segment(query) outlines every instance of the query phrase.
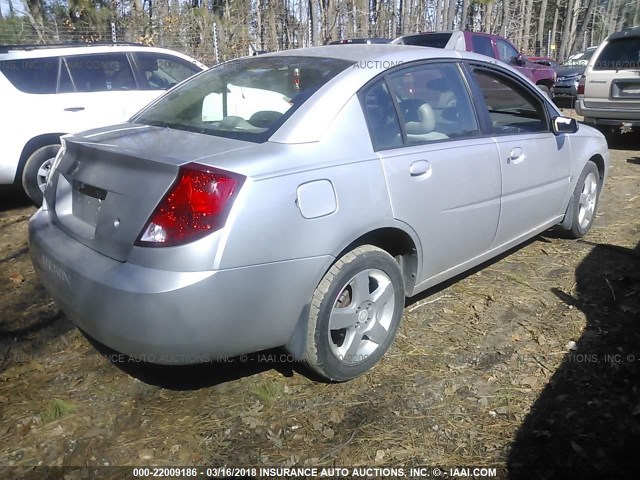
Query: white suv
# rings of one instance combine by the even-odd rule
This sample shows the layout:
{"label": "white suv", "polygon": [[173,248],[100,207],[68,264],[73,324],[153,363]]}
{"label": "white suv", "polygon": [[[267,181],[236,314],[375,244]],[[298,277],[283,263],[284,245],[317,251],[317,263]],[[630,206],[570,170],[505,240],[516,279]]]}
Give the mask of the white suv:
{"label": "white suv", "polygon": [[584,116],[584,122],[599,127],[614,129],[620,132],[628,131],[636,127],[640,127],[640,27],[635,27],[611,35],[598,48],[591,58],[582,77],[578,83],[577,100],[575,107],[577,113]]}
{"label": "white suv", "polygon": [[125,121],[144,106],[181,81],[203,70],[206,66],[185,55],[165,49],[127,44],[68,44],[60,45],[0,46],[0,96],[2,103],[0,126],[3,140],[0,144],[0,185],[12,184],[21,185],[34,203],[40,204],[49,169],[59,149],[61,135]]}

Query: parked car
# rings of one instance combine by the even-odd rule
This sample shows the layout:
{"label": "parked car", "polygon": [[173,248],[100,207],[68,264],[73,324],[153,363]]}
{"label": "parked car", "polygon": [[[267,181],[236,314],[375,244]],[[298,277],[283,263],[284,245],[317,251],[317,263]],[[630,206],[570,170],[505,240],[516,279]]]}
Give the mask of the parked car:
{"label": "parked car", "polygon": [[590,59],[598,47],[591,47],[584,51],[572,56],[556,70],[557,76],[554,91],[554,101],[570,100],[572,107],[576,97],[579,80],[583,74],[587,64]]}
{"label": "parked car", "polygon": [[528,61],[534,63],[546,66],[552,68],[557,73],[558,68],[560,68],[560,63],[557,61],[551,58],[547,57],[538,57],[532,56],[534,57],[528,57]]}
{"label": "parked car", "polygon": [[343,39],[335,41],[330,42],[330,45],[335,45],[358,44],[386,44],[391,43],[391,39],[379,37],[375,37],[371,38],[363,38]]}
{"label": "parked car", "polygon": [[534,82],[542,90],[552,97],[556,75],[554,70],[547,66],[529,62],[526,56],[522,55],[512,43],[500,36],[468,31],[446,31],[444,32],[425,32],[407,35],[395,39],[392,43],[397,44],[423,46],[479,53],[502,61],[512,66]]}
{"label": "parked car", "polygon": [[[50,174],[42,207],[29,221],[30,255],[41,282],[69,318],[98,342],[138,359],[158,363],[197,363],[282,346],[321,376],[338,382],[351,379],[374,367],[392,343],[402,315],[405,299],[490,259],[554,225],[576,238],[586,234],[592,226],[608,163],[607,143],[601,133],[564,116],[532,82],[512,69],[472,53],[399,46],[350,45],[299,49],[236,60],[189,79],[124,123],[65,137]],[[371,67],[354,68],[358,61]]]}
{"label": "parked car", "polygon": [[3,109],[0,115],[0,127],[4,140],[0,148],[0,185],[14,184],[22,187],[34,203],[38,205],[42,202],[42,193],[52,161],[60,147],[60,135],[124,121],[154,99],[176,84],[194,74],[206,69],[204,65],[185,55],[165,49],[125,44],[87,44],[73,43],[61,45],[18,45],[0,46],[0,96],[3,100]]}
{"label": "parked car", "polygon": [[625,132],[640,126],[640,27],[636,27],[610,35],[598,48],[589,61],[584,73],[579,82],[577,93],[576,112],[584,117],[584,122],[599,127]]}

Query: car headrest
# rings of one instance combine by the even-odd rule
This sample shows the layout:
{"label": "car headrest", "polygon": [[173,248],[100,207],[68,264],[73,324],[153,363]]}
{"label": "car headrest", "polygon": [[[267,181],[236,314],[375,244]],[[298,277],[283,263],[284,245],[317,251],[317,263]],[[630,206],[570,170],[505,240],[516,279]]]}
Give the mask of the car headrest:
{"label": "car headrest", "polygon": [[424,134],[432,132],[434,130],[436,123],[436,118],[432,108],[428,103],[423,103],[417,110],[419,121],[408,121],[405,125],[406,134]]}

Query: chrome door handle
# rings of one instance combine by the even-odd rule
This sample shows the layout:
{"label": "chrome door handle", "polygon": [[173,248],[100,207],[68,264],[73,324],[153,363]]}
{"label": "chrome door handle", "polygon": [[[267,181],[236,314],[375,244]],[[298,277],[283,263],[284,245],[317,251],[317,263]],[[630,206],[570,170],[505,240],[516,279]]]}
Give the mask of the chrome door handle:
{"label": "chrome door handle", "polygon": [[424,160],[420,160],[413,162],[410,166],[410,176],[419,176],[427,174],[431,175],[431,166],[429,162]]}
{"label": "chrome door handle", "polygon": [[507,164],[512,164],[510,163],[516,164],[520,163],[525,160],[526,157],[524,152],[522,148],[518,147],[512,149],[507,159]]}
{"label": "chrome door handle", "polygon": [[64,111],[74,112],[86,110],[85,109],[84,107],[66,107],[68,108],[64,108]]}

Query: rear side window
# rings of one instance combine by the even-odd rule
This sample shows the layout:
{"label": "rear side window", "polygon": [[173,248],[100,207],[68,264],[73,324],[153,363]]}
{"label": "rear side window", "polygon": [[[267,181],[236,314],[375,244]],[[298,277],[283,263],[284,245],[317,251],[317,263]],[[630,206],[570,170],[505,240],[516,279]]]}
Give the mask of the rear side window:
{"label": "rear side window", "polygon": [[155,53],[135,53],[135,61],[138,68],[143,74],[147,83],[143,88],[155,90],[166,90],[195,74],[201,71],[197,66],[181,59]]}
{"label": "rear side window", "polygon": [[629,37],[627,38],[621,38],[610,41],[603,49],[599,56],[594,63],[593,70],[628,70],[640,68],[640,37]]}
{"label": "rear side window", "polygon": [[57,57],[47,57],[45,58],[35,58],[0,61],[0,70],[15,87],[22,92],[34,94],[56,94],[60,59]]}
{"label": "rear side window", "polygon": [[485,55],[490,57],[495,58],[495,57],[490,37],[483,36],[479,35],[472,35],[472,44],[473,52]]}
{"label": "rear side window", "polygon": [[96,54],[94,55],[88,55],[68,56],[65,60],[77,92],[92,92],[114,90],[133,90],[138,88],[130,65],[126,54]]}
{"label": "rear side window", "polygon": [[426,47],[443,48],[445,47],[451,37],[452,33],[434,33],[432,34],[424,34],[418,35],[408,36],[402,39],[402,43],[405,45],[422,46]]}
{"label": "rear side window", "polygon": [[373,146],[376,151],[402,146],[403,141],[398,118],[392,97],[384,80],[380,80],[364,90],[361,97],[362,101],[363,109],[368,126]]}

